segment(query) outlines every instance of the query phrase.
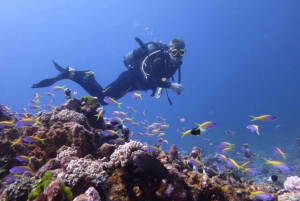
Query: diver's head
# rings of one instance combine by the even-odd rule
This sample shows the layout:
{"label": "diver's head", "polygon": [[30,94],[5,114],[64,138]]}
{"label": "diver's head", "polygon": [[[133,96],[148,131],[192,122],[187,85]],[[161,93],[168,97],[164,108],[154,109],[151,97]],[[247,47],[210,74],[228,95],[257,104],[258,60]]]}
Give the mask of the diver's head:
{"label": "diver's head", "polygon": [[177,37],[177,38],[172,39],[169,44],[169,54],[171,62],[174,62],[181,61],[186,52],[185,47],[185,43],[181,38]]}

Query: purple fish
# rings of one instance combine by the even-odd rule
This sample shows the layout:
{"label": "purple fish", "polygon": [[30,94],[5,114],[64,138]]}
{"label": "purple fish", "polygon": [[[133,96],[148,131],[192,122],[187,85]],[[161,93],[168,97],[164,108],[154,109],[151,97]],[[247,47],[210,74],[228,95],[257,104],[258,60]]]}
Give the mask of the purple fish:
{"label": "purple fish", "polygon": [[225,133],[229,134],[233,136],[234,136],[234,133],[236,133],[230,130],[226,130]]}
{"label": "purple fish", "polygon": [[259,131],[259,127],[256,125],[254,125],[252,124],[245,127],[253,132],[255,132],[259,135],[260,135]]}
{"label": "purple fish", "polygon": [[30,171],[31,170],[29,166],[17,166],[9,170],[11,173],[16,173],[21,174],[27,171]]}
{"label": "purple fish", "polygon": [[10,180],[14,181],[22,178],[22,174],[17,174],[13,173],[4,178],[4,180]]}
{"label": "purple fish", "polygon": [[17,126],[22,126],[31,125],[35,123],[35,120],[30,118],[24,118],[22,119],[17,121],[14,125]]}
{"label": "purple fish", "polygon": [[29,108],[32,109],[37,109],[42,107],[38,105],[37,105],[29,105]]}
{"label": "purple fish", "polygon": [[217,163],[215,164],[218,168],[219,169],[225,173],[227,172],[227,169],[221,164]]}
{"label": "purple fish", "polygon": [[270,164],[272,165],[276,168],[277,168],[284,171],[290,171],[290,172],[294,170],[289,166],[285,164]]}
{"label": "purple fish", "polygon": [[244,152],[248,152],[250,150],[248,149],[249,147],[247,143],[245,143],[242,148],[243,153]]}
{"label": "purple fish", "polygon": [[27,156],[21,155],[16,157],[15,157],[18,161],[25,162],[29,162],[29,157]]}
{"label": "purple fish", "polygon": [[255,174],[259,173],[259,170],[252,168],[247,168],[243,170],[243,173],[251,174]]}
{"label": "purple fish", "polygon": [[252,196],[251,195],[249,196],[252,200],[256,199],[254,200],[262,200],[266,201],[269,200],[273,200],[274,198],[270,195],[264,192],[260,192],[262,193],[258,193]]}

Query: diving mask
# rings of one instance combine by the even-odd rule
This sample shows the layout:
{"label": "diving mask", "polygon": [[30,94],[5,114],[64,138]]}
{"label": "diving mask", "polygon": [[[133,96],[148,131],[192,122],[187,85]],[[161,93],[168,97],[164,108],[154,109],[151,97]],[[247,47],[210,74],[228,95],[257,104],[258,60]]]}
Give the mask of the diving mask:
{"label": "diving mask", "polygon": [[170,54],[174,57],[183,57],[185,55],[186,51],[185,49],[179,49],[173,48],[175,49],[170,49]]}

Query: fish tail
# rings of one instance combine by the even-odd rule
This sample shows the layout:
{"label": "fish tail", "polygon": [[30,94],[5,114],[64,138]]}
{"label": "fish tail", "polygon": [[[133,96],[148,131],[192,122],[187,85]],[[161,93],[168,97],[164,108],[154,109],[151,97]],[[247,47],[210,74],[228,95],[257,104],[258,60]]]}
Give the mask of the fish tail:
{"label": "fish tail", "polygon": [[47,138],[43,138],[42,140],[41,138],[41,142],[45,145],[45,142],[43,141],[47,140]]}
{"label": "fish tail", "polygon": [[97,120],[95,121],[98,121],[100,117],[100,114],[95,114],[97,115],[93,115],[97,117]]}
{"label": "fish tail", "polygon": [[120,105],[124,103],[117,103],[118,107],[121,108]]}
{"label": "fish tail", "polygon": [[254,121],[258,120],[257,117],[253,116],[248,116],[254,119],[250,120],[250,121]]}

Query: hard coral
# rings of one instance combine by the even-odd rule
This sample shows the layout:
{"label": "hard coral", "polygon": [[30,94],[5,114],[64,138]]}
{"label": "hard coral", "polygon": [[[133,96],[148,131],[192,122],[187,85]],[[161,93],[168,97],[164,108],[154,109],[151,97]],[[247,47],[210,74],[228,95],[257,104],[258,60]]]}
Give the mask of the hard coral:
{"label": "hard coral", "polygon": [[125,145],[120,145],[114,152],[111,156],[110,158],[110,162],[109,163],[113,166],[117,166],[121,164],[122,167],[124,167],[130,159],[131,157],[132,152],[142,149],[143,149],[143,144],[139,142],[135,141],[130,141],[130,142],[123,144]]}
{"label": "hard coral", "polygon": [[84,158],[79,158],[81,159],[76,159],[71,161],[68,165],[66,169],[68,174],[62,175],[62,180],[66,183],[73,187],[80,184],[80,182],[86,182],[86,186],[92,185],[97,186],[103,184],[106,180],[108,176],[106,172],[103,169],[103,165],[100,161],[96,161],[88,160]]}
{"label": "hard coral", "polygon": [[188,172],[187,175],[184,180],[186,184],[190,187],[191,187],[195,188],[199,190],[203,190],[203,188],[207,187],[210,181],[209,180],[208,176],[204,174],[191,171],[192,172]]}
{"label": "hard coral", "polygon": [[74,201],[101,201],[101,199],[98,192],[94,187],[90,187],[85,193],[80,195],[73,200]]}
{"label": "hard coral", "polygon": [[54,123],[60,121],[64,123],[69,122],[75,122],[81,125],[85,125],[86,123],[86,119],[84,115],[73,111],[71,110],[65,109],[56,114],[52,114],[50,121],[50,122]]}

